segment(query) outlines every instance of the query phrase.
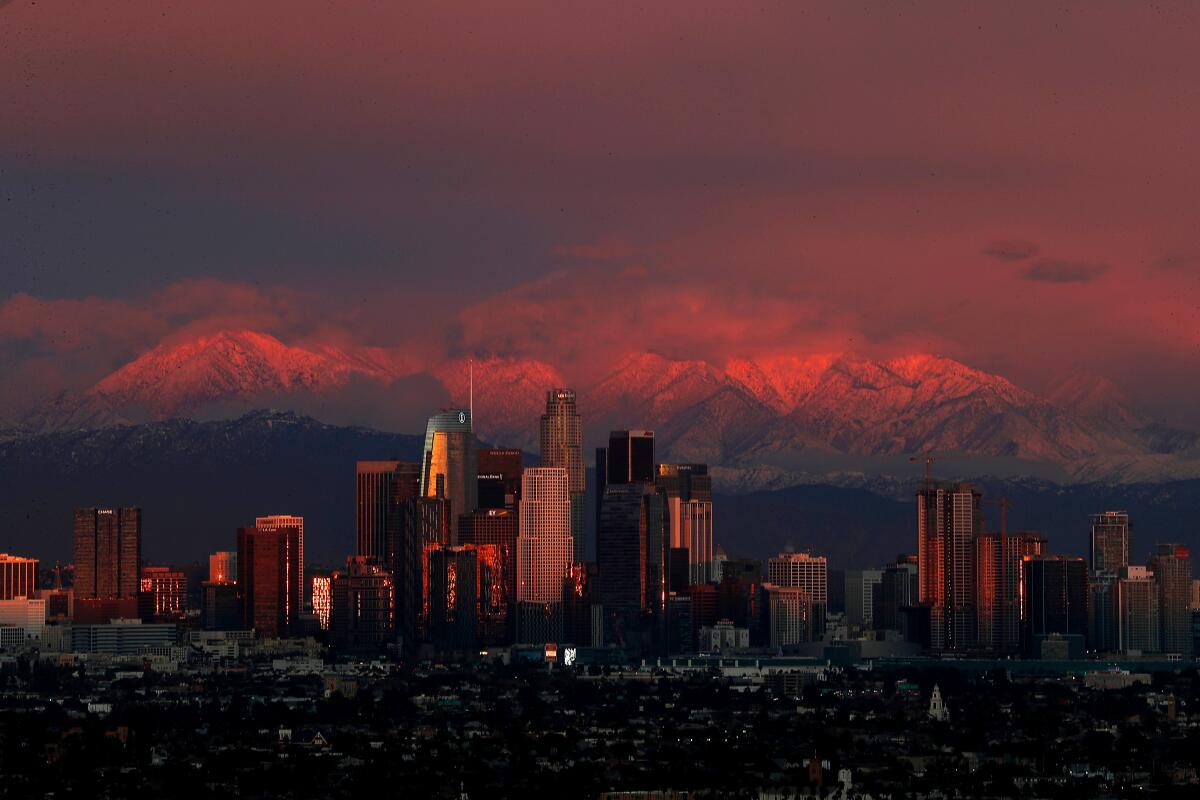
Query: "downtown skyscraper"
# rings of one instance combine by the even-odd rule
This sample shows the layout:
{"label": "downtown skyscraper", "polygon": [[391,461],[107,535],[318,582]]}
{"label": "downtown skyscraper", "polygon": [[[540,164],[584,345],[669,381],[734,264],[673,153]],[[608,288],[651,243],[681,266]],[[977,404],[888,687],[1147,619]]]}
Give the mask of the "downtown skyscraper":
{"label": "downtown skyscraper", "polygon": [[539,435],[540,467],[560,467],[567,470],[571,510],[571,531],[573,539],[574,562],[584,562],[584,497],[586,481],[582,447],[582,422],[576,406],[576,393],[568,388],[557,388],[547,391],[546,412],[541,416]]}
{"label": "downtown skyscraper", "polygon": [[655,482],[658,492],[665,498],[669,530],[668,548],[688,550],[688,569],[687,584],[692,585],[717,580],[714,568],[712,482],[706,464],[658,464]]}
{"label": "downtown skyscraper", "polygon": [[931,482],[917,492],[918,568],[920,603],[930,606],[930,640],[933,651],[960,650],[975,645],[975,605],[976,597],[974,560],[977,535],[982,531],[981,493],[972,485]]}
{"label": "downtown skyscraper", "polygon": [[1121,511],[1109,511],[1093,515],[1093,522],[1091,532],[1091,570],[1098,572],[1107,572],[1116,573],[1121,569],[1130,565],[1130,521],[1128,513]]}
{"label": "downtown skyscraper", "polygon": [[561,634],[561,612],[563,583],[573,559],[574,543],[571,535],[569,477],[566,469],[559,467],[540,467],[525,470],[522,480],[522,498],[519,511],[519,530],[517,542],[517,641],[555,641]]}
{"label": "downtown skyscraper", "polygon": [[242,601],[243,625],[266,637],[286,636],[295,631],[300,615],[303,611],[303,597],[300,546],[302,539],[301,528],[295,525],[269,524],[265,527],[238,528],[237,545],[238,591]]}
{"label": "downtown skyscraper", "polygon": [[420,464],[396,460],[357,461],[355,490],[356,506],[355,529],[356,555],[387,562],[387,542],[396,540],[403,513],[403,503],[417,496],[417,489],[420,477]]}
{"label": "downtown skyscraper", "polygon": [[464,408],[444,411],[431,417],[427,423],[421,468],[419,492],[422,497],[443,497],[449,500],[451,545],[459,542],[459,517],[471,513],[478,507],[477,498],[478,479],[475,438],[470,412]]}
{"label": "downtown skyscraper", "polygon": [[92,599],[101,600],[132,600],[135,604],[140,588],[140,576],[142,513],[140,508],[87,508],[75,510],[74,518],[75,601]]}

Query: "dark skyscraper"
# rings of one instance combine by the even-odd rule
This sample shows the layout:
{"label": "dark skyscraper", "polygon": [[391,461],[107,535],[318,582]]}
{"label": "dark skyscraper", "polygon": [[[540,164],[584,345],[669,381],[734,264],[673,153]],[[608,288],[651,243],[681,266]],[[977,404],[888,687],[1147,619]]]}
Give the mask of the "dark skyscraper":
{"label": "dark skyscraper", "polygon": [[[477,500],[479,509],[495,509],[514,508],[520,496],[521,477],[523,470],[523,454],[520,449],[510,448],[488,448],[477,450]],[[461,516],[465,515],[469,512],[456,512]]]}
{"label": "dark skyscraper", "polygon": [[1088,632],[1088,571],[1086,561],[1081,557],[1029,555],[1022,559],[1023,604],[1025,612],[1022,640],[1022,648],[1027,655],[1039,656],[1039,644],[1045,637],[1056,635],[1080,637],[1085,648]]}
{"label": "dark skyscraper", "polygon": [[512,509],[480,509],[460,520],[461,545],[492,546],[496,549],[496,577],[501,583],[504,599],[508,606],[516,602],[516,552],[518,532],[518,512]]}
{"label": "dark skyscraper", "polygon": [[136,599],[140,586],[140,571],[142,514],[139,508],[89,508],[76,510],[74,519],[75,597],[77,601],[84,599]]}
{"label": "dark skyscraper", "polygon": [[359,461],[356,465],[356,555],[387,562],[387,544],[389,531],[398,530],[401,520],[403,503],[416,496],[420,475],[420,464],[394,460],[380,461]]}
{"label": "dark skyscraper", "polygon": [[293,632],[302,610],[303,591],[301,587],[300,550],[301,533],[298,527],[281,526],[269,529],[256,527],[238,528],[238,586],[242,599],[244,627],[253,628],[265,637],[285,636]]}
{"label": "dark skyscraper", "polygon": [[654,455],[654,432],[641,430],[623,430],[610,432],[606,464],[607,484],[622,484],[654,481],[656,474]]}
{"label": "dark skyscraper", "polygon": [[1157,582],[1158,596],[1160,649],[1163,653],[1178,653],[1188,658],[1192,655],[1191,615],[1189,607],[1192,576],[1190,553],[1187,547],[1179,544],[1158,544],[1153,552],[1147,565]]}
{"label": "dark skyscraper", "polygon": [[582,452],[582,423],[576,407],[576,394],[572,389],[558,388],[547,392],[546,410],[540,420],[539,448],[540,452],[540,467],[560,467],[567,470],[570,499],[571,528],[574,545],[574,561],[581,564],[584,560],[584,498],[586,486],[585,469]]}
{"label": "dark skyscraper", "polygon": [[471,652],[477,648],[478,622],[479,559],[474,546],[434,546],[427,549],[429,597],[429,637],[439,651]]}
{"label": "dark skyscraper", "polygon": [[406,646],[414,645],[424,640],[427,634],[427,625],[425,551],[429,545],[450,545],[451,528],[450,521],[450,504],[447,499],[438,497],[420,497],[405,504],[401,543],[398,549],[397,580],[401,600],[398,604],[401,627]]}
{"label": "dark skyscraper", "polygon": [[648,483],[626,483],[607,486],[602,500],[597,545],[599,596],[607,612],[620,612],[626,615],[634,614],[643,608],[646,596],[647,536],[646,497],[655,491]]}
{"label": "dark skyscraper", "polygon": [[330,628],[332,641],[343,650],[367,651],[377,650],[394,639],[395,627],[393,580],[385,567],[365,557],[349,557],[345,570],[334,573],[331,579]]}
{"label": "dark skyscraper", "polygon": [[1093,515],[1093,522],[1091,534],[1091,566],[1094,571],[1118,572],[1122,568],[1130,565],[1130,524],[1129,515],[1122,511],[1109,511]]}

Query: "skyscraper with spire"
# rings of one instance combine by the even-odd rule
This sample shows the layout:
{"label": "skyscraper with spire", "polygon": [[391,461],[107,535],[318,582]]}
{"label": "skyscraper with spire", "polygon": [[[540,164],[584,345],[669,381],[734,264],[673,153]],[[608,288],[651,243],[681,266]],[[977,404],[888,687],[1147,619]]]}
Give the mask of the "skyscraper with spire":
{"label": "skyscraper with spire", "polygon": [[576,404],[576,393],[568,388],[557,388],[547,391],[546,412],[541,416],[539,443],[541,467],[560,467],[567,471],[573,545],[574,561],[581,564],[584,560],[584,494],[586,486],[585,470],[582,453],[582,427]]}
{"label": "skyscraper with spire", "polygon": [[426,431],[421,468],[419,491],[422,497],[444,497],[450,501],[451,527],[451,544],[459,544],[459,517],[473,512],[477,507],[477,466],[475,437],[469,409],[449,409],[429,418]]}

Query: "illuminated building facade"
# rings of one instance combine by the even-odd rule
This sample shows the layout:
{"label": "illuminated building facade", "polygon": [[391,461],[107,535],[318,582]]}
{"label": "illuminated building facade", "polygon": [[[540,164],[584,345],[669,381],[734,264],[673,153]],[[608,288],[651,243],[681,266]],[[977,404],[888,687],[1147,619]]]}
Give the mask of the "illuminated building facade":
{"label": "illuminated building facade", "polygon": [[420,479],[420,495],[426,497],[445,497],[450,501],[451,523],[451,544],[458,543],[458,516],[471,513],[477,508],[478,473],[475,438],[469,410],[456,409],[442,412],[430,418],[427,425]]}
{"label": "illuminated building facade", "polygon": [[[1045,540],[1036,533],[1016,532],[1002,537],[996,533],[981,534],[976,540],[975,568],[976,572],[976,641],[980,647],[997,652],[1016,652],[1020,647],[1020,628],[1023,573],[1021,567],[1024,556],[1040,556],[1044,553]],[[1000,546],[1003,538],[1003,554]]]}
{"label": "illuminated building facade", "polygon": [[270,515],[257,517],[255,521],[255,527],[264,530],[278,530],[282,528],[290,528],[298,531],[298,583],[300,591],[301,609],[306,598],[306,584],[304,578],[304,542],[305,534],[303,517],[294,515]]}
{"label": "illuminated building facade", "polygon": [[237,553],[233,551],[221,551],[209,555],[209,582],[218,583],[235,582],[237,574]]}
{"label": "illuminated building facade", "polygon": [[[516,604],[518,515],[515,509],[481,509],[460,519],[462,544],[476,547],[480,554],[481,584],[486,580],[488,587],[481,587],[480,602],[486,617],[484,628],[479,635],[484,644],[499,644],[507,635],[509,611]],[[482,553],[491,553],[485,557]]]}
{"label": "illuminated building facade", "polygon": [[302,573],[300,567],[300,549],[301,533],[299,527],[273,526],[262,528],[238,528],[238,587],[243,606],[243,620],[245,628],[257,630],[263,637],[278,637],[290,635],[294,632],[303,607]]}
{"label": "illuminated building facade", "polygon": [[526,470],[522,479],[522,501],[520,506],[517,551],[517,601],[561,602],[562,580],[572,562],[574,548],[570,525],[570,504],[567,470],[559,467],[539,467]]}
{"label": "illuminated building facade", "polygon": [[155,617],[164,616],[180,616],[187,610],[188,581],[185,573],[166,566],[146,566],[142,568],[141,593],[148,602],[148,609]]}
{"label": "illuminated building facade", "polygon": [[88,599],[130,599],[135,601],[140,587],[140,572],[142,513],[140,508],[87,508],[74,511],[75,602]]}
{"label": "illuminated building facade", "polygon": [[1093,571],[1117,572],[1130,564],[1130,521],[1128,513],[1121,511],[1110,511],[1093,515],[1093,522],[1091,532],[1091,563]]}
{"label": "illuminated building facade", "polygon": [[332,596],[331,591],[331,577],[327,575],[314,575],[311,579],[311,601],[313,613],[317,618],[320,630],[329,630],[330,624]]}
{"label": "illuminated building facade", "polygon": [[930,606],[931,646],[935,651],[950,651],[972,647],[975,642],[975,540],[982,532],[981,493],[971,485],[932,482],[917,493],[918,567],[920,602]]}
{"label": "illuminated building facade", "polygon": [[573,561],[581,563],[585,560],[584,525],[584,495],[586,487],[586,478],[582,446],[582,422],[577,410],[575,391],[568,388],[555,388],[547,392],[546,409],[540,420],[539,441],[540,467],[562,467],[568,471],[568,491],[570,495],[572,535],[574,543]]}
{"label": "illuminated building facade", "polygon": [[1147,566],[1154,576],[1158,592],[1160,651],[1190,657],[1194,651],[1191,630],[1191,615],[1189,609],[1192,574],[1192,568],[1189,548],[1180,544],[1160,544],[1155,547]]}
{"label": "illuminated building facade", "polygon": [[697,584],[717,580],[714,565],[713,516],[711,480],[706,464],[658,464],[655,483],[659,493],[666,499],[669,530],[668,548],[687,548],[689,565],[689,584]]}
{"label": "illuminated building facade", "polygon": [[39,560],[13,556],[6,554],[0,554],[0,600],[11,600],[17,598],[35,598],[38,593]]}

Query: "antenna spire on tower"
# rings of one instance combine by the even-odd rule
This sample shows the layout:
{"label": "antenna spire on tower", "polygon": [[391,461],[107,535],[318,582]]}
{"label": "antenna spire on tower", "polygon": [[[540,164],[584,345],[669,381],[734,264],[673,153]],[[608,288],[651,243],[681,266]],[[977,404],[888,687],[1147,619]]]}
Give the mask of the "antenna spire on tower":
{"label": "antenna spire on tower", "polygon": [[469,359],[469,406],[470,422],[473,431],[474,425],[473,400],[473,359]]}

